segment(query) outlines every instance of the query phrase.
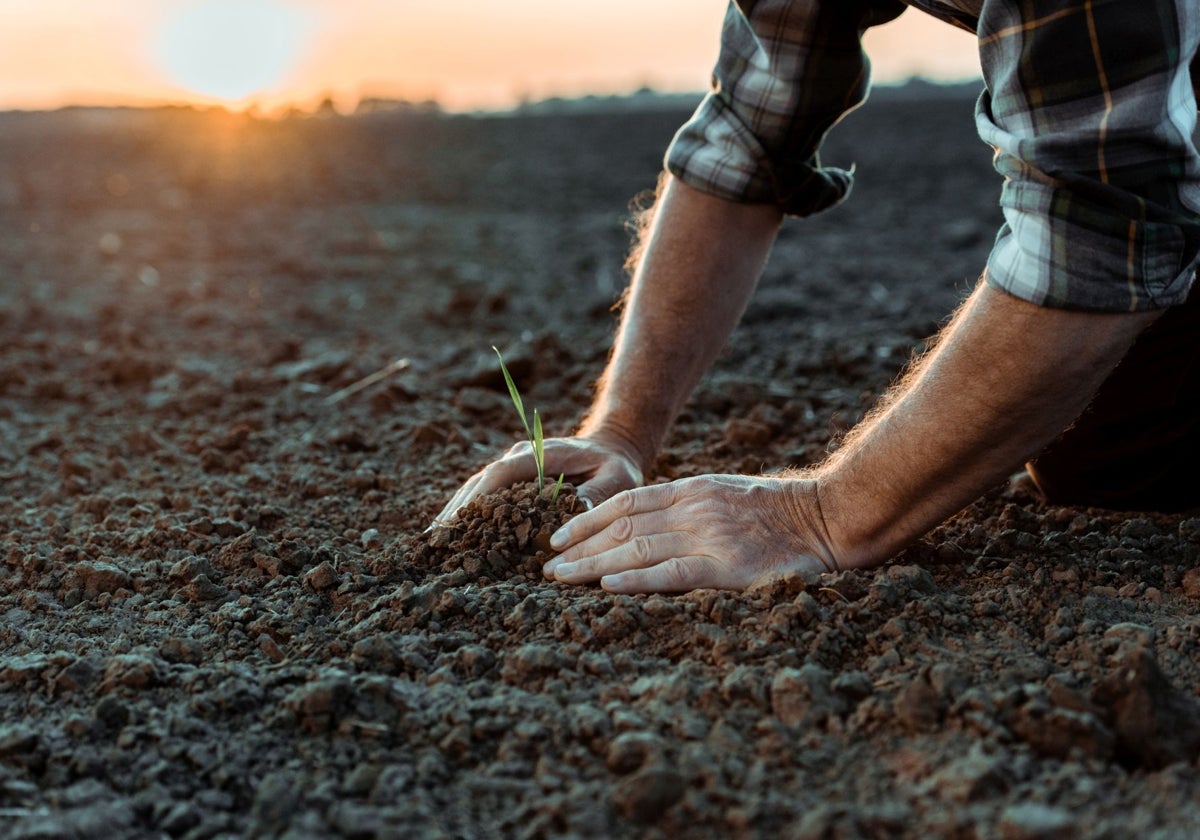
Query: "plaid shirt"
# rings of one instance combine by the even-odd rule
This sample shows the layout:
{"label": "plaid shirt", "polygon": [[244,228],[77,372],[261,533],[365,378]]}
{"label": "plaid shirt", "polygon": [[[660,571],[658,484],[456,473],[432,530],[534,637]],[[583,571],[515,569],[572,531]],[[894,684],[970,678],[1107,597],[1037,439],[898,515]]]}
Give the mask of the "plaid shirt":
{"label": "plaid shirt", "polygon": [[712,194],[737,201],[776,204],[791,215],[809,215],[839,202],[850,191],[851,173],[820,165],[818,150],[823,136],[843,115],[866,99],[869,71],[859,40],[866,28],[895,18],[910,5],[977,34],[986,88],[975,109],[978,134],[996,150],[995,167],[1005,177],[1000,200],[1005,219],[988,261],[986,275],[991,284],[1039,305],[1100,311],[1157,310],[1183,301],[1194,278],[1200,253],[1200,159],[1191,138],[1196,125],[1196,99],[1188,72],[1200,41],[1200,5],[1193,0],[810,0],[737,0],[729,5],[711,91],[667,151],[666,167],[684,182]]}

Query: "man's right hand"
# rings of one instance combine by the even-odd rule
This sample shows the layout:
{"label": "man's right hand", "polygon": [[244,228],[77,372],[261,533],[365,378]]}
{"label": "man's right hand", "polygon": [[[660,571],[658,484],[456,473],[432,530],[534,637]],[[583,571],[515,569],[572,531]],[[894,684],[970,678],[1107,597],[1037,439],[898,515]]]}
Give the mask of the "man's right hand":
{"label": "man's right hand", "polygon": [[[549,438],[544,443],[544,472],[547,481],[556,480],[561,473],[575,485],[577,496],[590,508],[625,490],[640,486],[643,482],[643,472],[634,456],[619,444],[588,436]],[[476,498],[522,481],[534,480],[537,472],[530,444],[523,442],[514,446],[498,460],[483,468],[464,483],[434,520],[432,527],[449,524],[460,509]]]}
{"label": "man's right hand", "polygon": [[[629,292],[609,363],[599,382],[591,411],[579,435],[545,441],[545,477],[554,481],[561,472],[570,480],[585,503],[593,506],[643,483],[643,469],[653,458],[681,406],[724,345],[751,295],[783,215],[774,205],[743,204],[712,196],[669,177],[664,183]],[[523,442],[470,478],[437,516],[434,524],[448,524],[461,507],[479,496],[537,476],[530,445]]]}

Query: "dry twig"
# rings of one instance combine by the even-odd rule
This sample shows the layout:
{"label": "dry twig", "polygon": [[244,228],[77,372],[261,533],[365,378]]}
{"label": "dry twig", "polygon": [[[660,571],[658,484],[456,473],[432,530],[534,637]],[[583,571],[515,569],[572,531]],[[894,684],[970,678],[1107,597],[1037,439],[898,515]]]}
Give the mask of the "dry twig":
{"label": "dry twig", "polygon": [[398,358],[383,368],[329,395],[324,401],[326,405],[333,405],[386,378],[409,367],[411,362],[406,358]]}

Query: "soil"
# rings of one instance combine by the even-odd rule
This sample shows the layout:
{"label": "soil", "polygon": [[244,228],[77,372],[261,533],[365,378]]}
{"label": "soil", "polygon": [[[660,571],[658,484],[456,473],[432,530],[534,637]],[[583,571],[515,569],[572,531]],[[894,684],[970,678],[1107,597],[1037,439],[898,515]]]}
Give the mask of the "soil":
{"label": "soil", "polygon": [[[1043,506],[1020,479],[997,489],[879,570],[782,579],[752,591],[621,597],[541,579],[543,523],[570,513],[529,500],[481,499],[477,513],[513,529],[491,538],[470,518],[441,533],[423,530],[461,481],[521,437],[490,346],[496,344],[550,434],[569,433],[604,362],[622,287],[629,198],[654,184],[664,147],[685,113],[670,109],[483,117],[398,113],[266,120],[187,110],[84,111],[0,116],[0,535],[0,834],[12,838],[403,837],[1190,838],[1200,825],[1200,519]],[[879,96],[832,134],[824,159],[858,169],[855,195],[825,216],[787,225],[744,322],[682,416],[651,478],[783,468],[818,461],[890,382],[974,283],[999,220],[990,152],[973,137],[970,97]],[[387,368],[373,385],[344,390]]]}

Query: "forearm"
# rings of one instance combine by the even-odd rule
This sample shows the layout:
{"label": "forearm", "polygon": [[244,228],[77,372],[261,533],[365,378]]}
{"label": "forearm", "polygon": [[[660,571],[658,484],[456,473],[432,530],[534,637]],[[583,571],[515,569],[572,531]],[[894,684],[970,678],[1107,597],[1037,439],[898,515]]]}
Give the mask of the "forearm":
{"label": "forearm", "polygon": [[837,560],[844,566],[868,565],[884,559],[965,506],[1042,449],[1082,413],[1091,397],[1155,314],[1102,314],[1040,308],[981,284],[944,332],[938,347],[921,362],[815,475],[822,514]]}
{"label": "forearm", "polygon": [[781,213],[773,206],[739,204],[710,196],[670,178],[657,206],[640,263],[635,271],[611,357],[600,382],[591,411],[579,432],[619,444],[645,468],[654,460],[665,434],[698,381],[717,356],[740,317],[752,293],[781,221]]}

